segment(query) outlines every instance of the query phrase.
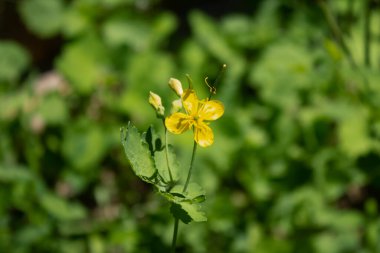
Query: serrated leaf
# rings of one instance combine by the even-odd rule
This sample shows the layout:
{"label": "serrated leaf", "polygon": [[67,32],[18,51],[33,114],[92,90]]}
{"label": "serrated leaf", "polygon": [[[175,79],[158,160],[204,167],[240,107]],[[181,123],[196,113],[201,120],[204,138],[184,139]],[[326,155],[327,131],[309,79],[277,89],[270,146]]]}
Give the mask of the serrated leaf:
{"label": "serrated leaf", "polygon": [[170,210],[170,211],[175,218],[179,219],[186,224],[190,223],[192,220],[192,219],[188,213],[183,209],[182,209],[181,205],[173,203],[172,204]]}
{"label": "serrated leaf", "polygon": [[186,198],[191,199],[191,200],[199,203],[204,201],[205,199],[205,192],[203,188],[199,185],[196,183],[190,183],[187,188],[186,193],[185,191]]}
{"label": "serrated leaf", "polygon": [[171,194],[177,197],[183,198],[183,199],[178,201],[186,201],[192,203],[200,203],[205,201],[205,192],[201,186],[195,183],[190,183],[187,188],[186,192],[183,192],[184,185],[177,185],[173,187],[170,191],[170,195]]}
{"label": "serrated leaf", "polygon": [[176,185],[172,188],[170,192],[160,192],[161,195],[165,197],[168,201],[172,202],[171,211],[174,217],[179,219],[187,224],[192,221],[199,222],[206,221],[207,219],[205,213],[201,211],[201,207],[198,203],[205,201],[205,195],[204,190],[197,184],[193,183],[188,185],[187,192],[183,192],[183,185]]}
{"label": "serrated leaf", "polygon": [[154,162],[151,156],[149,149],[148,144],[142,141],[142,137],[139,133],[135,126],[133,126],[129,121],[127,128],[121,128],[121,142],[124,147],[125,153],[130,163],[135,174],[143,180],[150,183],[153,183],[152,179],[157,171],[154,165]]}
{"label": "serrated leaf", "polygon": [[204,212],[200,210],[200,206],[195,204],[193,204],[186,202],[182,202],[177,204],[173,203],[170,210],[174,217],[179,219],[186,224],[187,224],[192,221],[198,222],[202,222],[207,221],[207,218]]}
{"label": "serrated leaf", "polygon": [[195,222],[200,222],[207,221],[207,218],[204,212],[200,210],[200,206],[196,204],[186,203],[188,202],[183,202],[182,204],[181,202],[181,206]]}

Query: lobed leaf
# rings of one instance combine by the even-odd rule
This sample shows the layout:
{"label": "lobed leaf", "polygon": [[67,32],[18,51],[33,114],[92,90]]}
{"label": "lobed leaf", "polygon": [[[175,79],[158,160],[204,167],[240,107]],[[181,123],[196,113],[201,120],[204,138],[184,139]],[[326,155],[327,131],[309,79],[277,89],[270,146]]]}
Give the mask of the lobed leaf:
{"label": "lobed leaf", "polygon": [[150,183],[154,183],[153,179],[156,174],[157,170],[156,169],[147,143],[143,142],[139,133],[135,126],[133,126],[129,121],[127,128],[121,128],[121,140],[124,147],[125,153],[128,159],[135,174],[143,180]]}
{"label": "lobed leaf", "polygon": [[170,192],[160,192],[162,196],[164,196],[168,201],[172,202],[171,211],[174,217],[179,219],[187,224],[192,221],[199,222],[206,221],[207,217],[203,211],[201,211],[201,206],[198,204],[205,200],[205,194],[203,189],[199,185],[195,183],[191,183],[188,187],[186,192],[183,192],[183,185],[176,185],[172,188]]}
{"label": "lobed leaf", "polygon": [[186,202],[182,202],[180,203],[173,203],[170,210],[174,217],[179,219],[186,224],[187,224],[192,221],[198,222],[202,222],[207,221],[207,218],[204,212],[200,210],[200,206],[198,205]]}

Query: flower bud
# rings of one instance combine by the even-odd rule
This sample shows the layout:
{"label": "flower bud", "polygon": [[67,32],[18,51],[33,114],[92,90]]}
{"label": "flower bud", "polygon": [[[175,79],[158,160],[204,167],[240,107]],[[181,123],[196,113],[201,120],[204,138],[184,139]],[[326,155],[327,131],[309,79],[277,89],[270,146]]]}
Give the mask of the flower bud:
{"label": "flower bud", "polygon": [[175,91],[177,95],[181,97],[181,96],[183,93],[182,85],[180,81],[179,80],[174,78],[170,78],[169,82],[169,86]]}
{"label": "flower bud", "polygon": [[149,102],[153,107],[158,115],[162,116],[164,115],[164,111],[165,109],[162,104],[160,96],[152,92],[150,92],[149,98]]}
{"label": "flower bud", "polygon": [[182,107],[182,100],[180,99],[176,99],[178,100],[174,100],[172,103],[171,114],[172,114],[179,111]]}

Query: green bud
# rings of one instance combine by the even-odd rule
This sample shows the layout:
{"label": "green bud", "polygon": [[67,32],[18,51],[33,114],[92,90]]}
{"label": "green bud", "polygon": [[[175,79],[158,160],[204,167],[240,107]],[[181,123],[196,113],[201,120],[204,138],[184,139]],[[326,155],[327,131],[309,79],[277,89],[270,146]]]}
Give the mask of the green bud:
{"label": "green bud", "polygon": [[180,98],[183,93],[183,90],[181,82],[177,79],[173,78],[170,78],[169,81],[169,85],[176,93]]}
{"label": "green bud", "polygon": [[160,116],[164,116],[164,113],[165,109],[162,104],[160,96],[150,91],[149,100],[149,102],[153,107],[156,111],[156,113]]}

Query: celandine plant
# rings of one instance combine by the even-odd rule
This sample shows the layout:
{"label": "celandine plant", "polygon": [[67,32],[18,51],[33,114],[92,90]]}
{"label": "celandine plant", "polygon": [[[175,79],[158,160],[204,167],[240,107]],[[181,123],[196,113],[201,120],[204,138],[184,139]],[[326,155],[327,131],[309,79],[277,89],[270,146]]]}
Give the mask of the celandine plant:
{"label": "celandine plant", "polygon": [[[174,226],[171,252],[175,252],[176,241],[178,232],[179,220],[186,224],[192,221],[199,222],[208,220],[201,208],[200,204],[205,201],[205,194],[203,189],[199,185],[194,182],[190,183],[194,160],[196,152],[198,146],[207,147],[213,144],[214,140],[213,130],[209,127],[209,122],[220,118],[224,112],[224,106],[219,100],[211,100],[211,96],[216,93],[215,87],[207,84],[207,77],[205,81],[210,89],[210,94],[208,98],[199,100],[194,89],[190,78],[188,76],[189,88],[184,91],[179,80],[172,78],[169,81],[169,85],[176,93],[180,98],[172,102],[172,110],[169,116],[165,116],[165,109],[162,104],[161,99],[157,94],[150,91],[149,102],[156,111],[157,118],[161,120],[165,128],[164,143],[155,131],[153,127],[149,127],[145,133],[140,134],[130,121],[126,128],[121,128],[121,140],[127,157],[135,174],[144,181],[153,185],[159,194],[171,202],[171,206],[170,210],[175,219]],[[168,131],[174,134],[180,134],[188,130],[192,130],[194,135],[193,149],[189,167],[186,178],[185,183],[180,180],[182,171],[176,158],[173,147],[167,142]],[[227,65],[223,65],[223,70]]]}

